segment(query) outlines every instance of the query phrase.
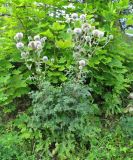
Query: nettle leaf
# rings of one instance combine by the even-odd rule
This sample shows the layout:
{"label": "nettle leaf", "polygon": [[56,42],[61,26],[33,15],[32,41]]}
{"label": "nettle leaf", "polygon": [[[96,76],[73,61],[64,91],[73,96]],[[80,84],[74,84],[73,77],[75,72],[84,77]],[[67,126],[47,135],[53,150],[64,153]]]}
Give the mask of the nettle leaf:
{"label": "nettle leaf", "polygon": [[60,48],[64,49],[73,47],[73,44],[71,40],[66,40],[62,41],[64,40],[58,40],[60,41],[56,41],[56,45],[59,49]]}

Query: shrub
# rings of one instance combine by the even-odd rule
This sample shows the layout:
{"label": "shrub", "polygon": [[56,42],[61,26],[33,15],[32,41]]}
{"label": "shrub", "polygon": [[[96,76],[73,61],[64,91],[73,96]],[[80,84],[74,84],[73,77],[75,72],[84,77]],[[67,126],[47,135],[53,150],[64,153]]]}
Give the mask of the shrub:
{"label": "shrub", "polygon": [[[56,87],[52,86],[49,82],[43,82],[41,87],[39,91],[32,93],[33,105],[32,127],[35,129],[40,129],[45,141],[49,141],[49,146],[48,150],[43,154],[44,158],[50,152],[56,152],[54,156],[60,159],[65,159],[67,158],[72,159],[74,153],[80,156],[79,153],[81,148],[84,148],[84,152],[90,148],[86,147],[92,142],[96,140],[95,136],[99,133],[100,129],[100,123],[99,119],[97,115],[99,114],[99,110],[96,104],[93,104],[93,100],[90,93],[90,88],[79,83],[78,83],[72,81],[64,83],[63,85]],[[50,146],[52,147],[50,151]]]}

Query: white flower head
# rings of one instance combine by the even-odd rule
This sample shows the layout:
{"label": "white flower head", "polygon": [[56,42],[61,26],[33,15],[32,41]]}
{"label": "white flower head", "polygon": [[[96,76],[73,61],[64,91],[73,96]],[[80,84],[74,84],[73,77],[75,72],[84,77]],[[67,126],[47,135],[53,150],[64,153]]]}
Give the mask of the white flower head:
{"label": "white flower head", "polygon": [[41,41],[35,41],[36,47],[38,46],[36,45],[42,45]]}
{"label": "white flower head", "polygon": [[73,55],[74,59],[76,59],[80,57],[80,55],[81,57],[80,52],[74,52]]}
{"label": "white flower head", "polygon": [[129,112],[133,112],[133,107],[129,107]]}
{"label": "white flower head", "polygon": [[47,37],[43,37],[42,39],[41,37],[41,43],[45,43],[45,42],[47,39]]}
{"label": "white flower head", "polygon": [[98,37],[100,38],[104,37],[104,32],[100,31]]}
{"label": "white flower head", "polygon": [[30,36],[28,36],[28,40],[31,41],[32,41],[32,37]]}
{"label": "white flower head", "polygon": [[93,55],[88,54],[88,55],[89,60],[92,56]]}
{"label": "white flower head", "polygon": [[17,49],[23,49],[24,48],[24,44],[22,42],[18,42],[16,45]]}
{"label": "white flower head", "polygon": [[54,63],[55,59],[53,58],[51,58],[51,62]]}
{"label": "white flower head", "polygon": [[37,50],[41,50],[42,49],[42,45],[41,41],[35,41],[35,46]]}
{"label": "white flower head", "polygon": [[81,48],[81,46],[79,45],[77,46],[75,46],[75,50],[80,50]]}
{"label": "white flower head", "polygon": [[21,56],[24,60],[25,59],[28,57],[29,53],[30,52],[21,52]]}
{"label": "white flower head", "polygon": [[99,30],[96,29],[92,31],[93,36],[100,38],[102,38],[104,36],[104,32],[103,32]]}
{"label": "white flower head", "polygon": [[93,30],[92,33],[93,36],[98,37],[99,31],[100,30]]}
{"label": "white flower head", "polygon": [[28,65],[29,64],[26,65],[29,70],[31,70],[32,64]]}
{"label": "white flower head", "polygon": [[48,60],[48,57],[47,56],[43,56],[42,60],[45,62],[49,61]]}
{"label": "white flower head", "polygon": [[36,45],[35,41],[30,41],[28,45],[29,48],[34,50],[35,48],[36,50]]}
{"label": "white flower head", "polygon": [[42,45],[40,44],[39,43],[36,47],[37,50],[42,50]]}
{"label": "white flower head", "polygon": [[71,22],[71,18],[66,18],[66,23],[70,23]]}
{"label": "white flower head", "polygon": [[88,42],[92,41],[91,40],[91,37],[89,36],[85,36],[84,39]]}
{"label": "white flower head", "polygon": [[42,49],[42,43],[39,41],[30,41],[28,45],[28,47],[34,50],[38,50]]}
{"label": "white flower head", "polygon": [[80,35],[82,34],[82,29],[80,28],[75,28],[74,31],[75,34]]}
{"label": "white flower head", "polygon": [[91,27],[91,25],[87,23],[84,23],[81,27],[84,32],[86,32],[90,31]]}
{"label": "white flower head", "polygon": [[54,17],[54,13],[49,13],[50,18],[51,17]]}
{"label": "white flower head", "polygon": [[17,42],[18,41],[22,39],[23,38],[23,34],[24,33],[20,32],[18,33],[14,36],[14,38]]}
{"label": "white flower head", "polygon": [[70,28],[68,28],[67,31],[67,33],[72,33],[72,29]]}
{"label": "white flower head", "polygon": [[91,20],[91,23],[94,23],[95,21],[95,19],[93,17]]}
{"label": "white flower head", "polygon": [[82,70],[83,68],[83,66],[79,66],[79,70]]}
{"label": "white flower head", "polygon": [[86,18],[86,15],[85,14],[82,14],[81,13],[80,18],[83,22]]}
{"label": "white flower head", "polygon": [[66,9],[68,8],[75,9],[75,5],[74,7],[73,3],[68,4],[70,5],[64,6],[62,7]]}
{"label": "white flower head", "polygon": [[71,3],[66,7],[68,8],[75,9],[75,5],[74,7],[73,3]]}
{"label": "white flower head", "polygon": [[85,60],[80,60],[79,62],[79,66],[80,66],[84,67],[86,64]]}
{"label": "white flower head", "polygon": [[65,16],[65,19],[70,18],[69,14],[65,14],[64,18]]}
{"label": "white flower head", "polygon": [[41,40],[40,39],[40,37],[41,36],[38,35],[34,36],[34,40],[37,41]]}
{"label": "white flower head", "polygon": [[74,20],[78,20],[78,14],[77,13],[73,13],[71,16],[72,19]]}
{"label": "white flower head", "polygon": [[111,40],[115,37],[113,35],[109,35],[109,39]]}

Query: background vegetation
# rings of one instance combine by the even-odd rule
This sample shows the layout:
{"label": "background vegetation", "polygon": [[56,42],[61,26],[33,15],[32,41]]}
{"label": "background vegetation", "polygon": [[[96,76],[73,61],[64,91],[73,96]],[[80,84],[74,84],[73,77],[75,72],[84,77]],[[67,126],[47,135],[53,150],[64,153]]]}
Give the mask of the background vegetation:
{"label": "background vegetation", "polygon": [[[69,2],[65,0],[43,0],[37,1],[29,0],[1,0],[0,3],[0,159],[3,160],[106,160],[131,160],[133,156],[133,95],[133,45],[132,38],[125,35],[120,26],[119,21],[120,18],[127,18],[127,24],[132,24],[132,14],[123,15],[122,11],[129,7],[129,0],[120,0],[115,2],[107,0],[96,0],[98,1],[89,0],[83,3],[73,1]],[[85,31],[86,27],[82,24],[88,24],[89,31]],[[35,45],[34,41],[41,41],[43,43]],[[98,33],[93,31],[98,29]]]}

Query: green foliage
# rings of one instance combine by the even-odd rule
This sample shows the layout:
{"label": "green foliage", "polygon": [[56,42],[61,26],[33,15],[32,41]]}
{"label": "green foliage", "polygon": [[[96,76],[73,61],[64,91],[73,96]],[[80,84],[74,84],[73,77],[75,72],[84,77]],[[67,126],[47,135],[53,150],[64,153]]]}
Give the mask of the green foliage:
{"label": "green foliage", "polygon": [[[56,152],[56,154],[59,159],[65,159],[67,158],[72,159],[73,155],[71,155],[71,151],[77,154],[81,151],[76,149],[77,147],[85,149],[87,144],[88,146],[91,141],[95,141],[94,137],[98,134],[100,130],[99,126],[100,126],[99,118],[95,116],[99,114],[99,110],[96,104],[92,104],[93,101],[89,91],[90,89],[86,86],[82,85],[82,84],[70,81],[71,82],[64,83],[61,87],[56,87],[52,86],[49,82],[44,82],[41,87],[39,91],[32,93],[33,105],[33,114],[31,126],[34,129],[38,129],[42,131],[43,137],[45,137],[45,141],[50,141],[49,144],[53,145],[52,152]],[[48,157],[49,149],[44,155],[44,156]],[[51,135],[50,137],[47,135]]]}
{"label": "green foliage", "polygon": [[118,42],[123,44],[120,40],[121,37],[118,34],[118,39],[116,38],[117,39],[113,42],[111,44],[107,49],[96,53],[96,56],[91,59],[89,65],[91,69],[91,74],[89,75],[90,79],[90,85],[93,89],[94,91],[94,95],[98,95],[99,96],[95,99],[99,99],[101,104],[102,104],[107,115],[116,113],[120,113],[122,108],[122,102],[120,97],[124,91],[128,88],[132,80],[128,75],[128,70],[124,63],[125,53],[124,54],[123,48],[117,46]]}
{"label": "green foliage", "polygon": [[128,115],[129,116],[123,116],[120,121],[120,124],[123,130],[127,136],[132,137],[133,137],[133,117]]}
{"label": "green foliage", "polygon": [[[3,106],[8,104],[11,103],[14,98],[22,96],[24,94],[28,93],[28,91],[29,91],[26,83],[25,74],[22,74],[22,71],[13,65],[13,63],[11,59],[13,58],[13,56],[11,52],[15,52],[12,50],[8,51],[9,48],[8,47],[11,47],[10,42],[11,41],[7,42],[8,38],[4,39],[0,38],[1,43],[2,45],[0,47],[1,54],[0,59],[0,93],[0,106]],[[7,46],[6,41],[9,45],[10,46]],[[5,45],[6,45],[4,49],[3,46]],[[18,53],[15,55],[18,56]]]}
{"label": "green foliage", "polygon": [[[68,160],[94,160],[96,159],[101,160],[105,159],[132,160],[131,156],[133,143],[132,139],[133,135],[132,116],[133,101],[126,98],[128,93],[132,91],[133,83],[133,44],[132,39],[123,34],[120,29],[119,22],[119,18],[127,18],[127,25],[132,24],[132,15],[125,15],[121,14],[122,10],[128,7],[129,0],[120,0],[116,2],[109,0],[90,0],[85,3],[80,3],[73,1],[71,5],[67,0],[41,0],[36,2],[24,0],[1,0],[0,3],[0,95],[0,112],[0,160],[34,160],[38,159],[43,160]],[[25,50],[28,51],[29,36],[33,38],[35,35],[46,36],[47,38],[45,45],[42,50],[41,57],[45,56],[49,57],[47,63],[41,63],[41,72],[37,73],[35,63],[36,65],[37,52],[30,51],[29,59],[33,62],[31,70],[26,66],[26,62],[21,55],[21,50],[16,49],[14,37],[18,32],[22,32],[24,36],[22,41],[25,45]],[[76,37],[73,31],[76,28],[80,28],[84,22],[88,23],[93,28],[86,34],[82,29],[82,34]],[[70,14],[70,18],[73,13],[78,13],[78,17],[83,14],[86,14],[86,20],[76,20],[72,21],[65,18],[65,14]],[[92,36],[92,33],[95,28],[105,33],[101,38]],[[91,42],[89,43],[84,40],[86,36],[91,36]],[[81,66],[79,64],[80,59],[84,61],[85,65]],[[76,47],[81,49],[80,56],[78,51]],[[34,76],[39,78],[34,81]],[[22,98],[26,96],[26,101]],[[69,79],[75,79],[75,82]],[[112,38],[109,40],[110,34]],[[82,83],[78,82],[82,79]],[[61,10],[65,10],[65,13]]]}
{"label": "green foliage", "polygon": [[104,130],[104,132],[103,136],[98,138],[99,139],[98,144],[92,146],[90,151],[90,155],[87,158],[91,160],[96,159],[101,159],[99,160],[106,159],[112,159],[125,160],[123,159],[131,160],[132,158],[132,149],[133,141],[128,138],[127,135],[124,135],[120,127],[121,126],[116,126],[118,127],[107,129],[109,130]]}

